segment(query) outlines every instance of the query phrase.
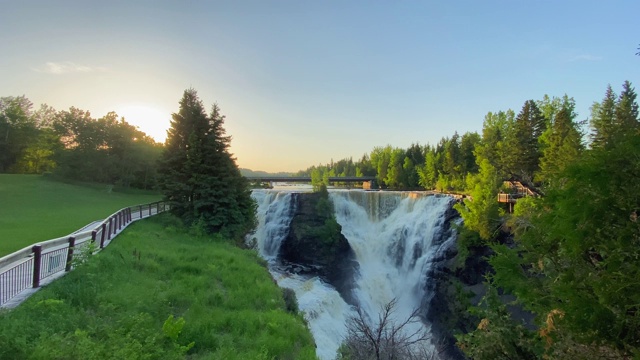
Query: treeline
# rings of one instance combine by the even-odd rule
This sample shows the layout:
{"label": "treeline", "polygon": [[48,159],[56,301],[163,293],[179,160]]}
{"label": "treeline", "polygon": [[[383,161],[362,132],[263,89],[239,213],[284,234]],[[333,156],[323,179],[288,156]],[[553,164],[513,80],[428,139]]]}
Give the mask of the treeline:
{"label": "treeline", "polygon": [[34,174],[51,173],[65,179],[112,184],[117,186],[150,189],[156,187],[157,163],[163,147],[137,128],[128,123],[113,111],[98,119],[92,118],[89,112],[72,107],[68,110],[58,111],[45,104],[35,111],[32,102],[24,96],[0,98],[0,173],[19,173]]}
{"label": "treeline", "polygon": [[[375,176],[379,187],[393,189],[423,189],[444,191],[463,191],[469,187],[469,177],[478,173],[484,158],[490,163],[501,179],[515,179],[531,185],[545,186],[553,175],[580,156],[586,147],[587,121],[578,121],[574,99],[566,95],[562,97],[551,97],[546,95],[540,100],[527,100],[517,114],[512,109],[490,112],[485,116],[482,133],[470,132],[460,135],[456,132],[453,136],[443,138],[435,145],[425,145],[413,144],[407,149],[389,146],[377,147],[356,161],[350,158],[311,167],[298,172],[297,176],[308,176],[322,178],[346,176]],[[591,144],[596,145],[603,141],[598,133],[607,133],[609,123],[628,121],[623,119],[636,95],[629,82],[625,82],[621,93],[618,97],[609,86],[605,100],[593,104],[590,124],[592,129]],[[607,120],[613,116],[618,116],[613,120]]]}

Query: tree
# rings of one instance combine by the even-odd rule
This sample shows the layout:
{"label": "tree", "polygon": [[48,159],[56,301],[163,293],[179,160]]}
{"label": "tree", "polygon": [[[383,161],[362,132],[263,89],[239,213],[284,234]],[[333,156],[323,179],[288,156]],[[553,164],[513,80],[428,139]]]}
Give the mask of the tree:
{"label": "tree", "polygon": [[6,97],[0,98],[0,173],[16,170],[13,168],[19,160],[20,156],[37,135],[37,130],[34,122],[31,116],[32,103],[23,95],[18,97]]}
{"label": "tree", "polygon": [[601,103],[595,102],[591,109],[591,122],[590,124],[592,129],[591,138],[591,148],[607,148],[613,144],[615,124],[616,95],[609,84],[608,86],[603,100]]}
{"label": "tree", "polygon": [[577,161],[584,147],[582,140],[582,134],[579,130],[578,125],[573,121],[571,109],[563,108],[557,113],[547,138],[548,142],[540,162],[540,171],[538,179],[545,182],[549,185],[554,180],[560,180],[557,176],[568,166],[574,162]]}
{"label": "tree", "polygon": [[160,185],[165,198],[171,204],[171,211],[188,225],[200,224],[209,233],[219,232],[238,240],[255,225],[255,204],[251,197],[246,179],[242,177],[233,157],[229,152],[231,137],[227,136],[223,126],[225,118],[217,105],[213,105],[210,115],[206,114],[202,103],[194,89],[187,89],[180,102],[179,112],[173,114],[165,149],[162,155],[160,177]]}
{"label": "tree", "polygon": [[639,107],[637,101],[637,94],[629,81],[625,81],[623,84],[623,89],[619,97],[615,110],[615,121],[617,129],[621,137],[629,133],[636,133],[639,126]]}
{"label": "tree", "polygon": [[428,190],[431,190],[435,188],[436,183],[438,176],[438,170],[439,170],[437,166],[438,160],[434,150],[431,149],[427,151],[425,162],[425,166],[418,168],[418,173],[420,178],[419,183],[421,186]]}
{"label": "tree", "polygon": [[464,199],[464,203],[454,205],[454,208],[459,212],[463,219],[466,228],[477,232],[483,240],[491,240],[494,238],[501,221],[501,212],[497,200],[497,196],[501,183],[498,173],[494,166],[490,163],[488,159],[478,158],[480,170],[477,175],[472,175],[467,178],[467,190],[471,195],[471,199]]}
{"label": "tree", "polygon": [[383,306],[378,316],[377,322],[372,322],[360,308],[356,309],[357,315],[349,318],[347,325],[348,334],[346,339],[339,351],[339,359],[348,360],[368,360],[372,359],[379,360],[423,360],[435,358],[434,354],[427,348],[430,338],[423,329],[419,315],[419,310],[415,308],[409,316],[396,322],[394,318],[394,312],[397,306],[397,300],[393,299]]}
{"label": "tree", "polygon": [[512,124],[510,137],[506,140],[504,148],[503,160],[510,177],[514,177],[522,181],[530,182],[533,180],[534,172],[537,171],[540,154],[538,140],[545,128],[545,119],[541,112],[533,100],[529,100],[525,102],[520,113],[516,116],[515,120]]}
{"label": "tree", "polygon": [[508,140],[509,128],[514,121],[515,113],[510,109],[505,112],[501,111],[494,113],[490,112],[486,115],[483,123],[482,138],[481,143],[476,146],[475,154],[477,158],[483,158],[488,160],[498,173],[500,178],[504,178],[508,177],[508,172],[505,165],[505,145]]}

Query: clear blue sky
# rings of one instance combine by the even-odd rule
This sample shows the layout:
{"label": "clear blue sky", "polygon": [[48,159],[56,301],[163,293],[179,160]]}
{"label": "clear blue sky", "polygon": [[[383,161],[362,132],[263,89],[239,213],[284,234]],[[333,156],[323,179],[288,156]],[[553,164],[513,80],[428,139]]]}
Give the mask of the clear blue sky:
{"label": "clear blue sky", "polygon": [[156,137],[162,136],[185,88],[194,87],[208,108],[216,101],[226,116],[226,131],[233,136],[232,149],[241,167],[271,171],[292,171],[351,156],[358,158],[376,146],[408,147],[411,143],[433,143],[456,132],[480,131],[485,113],[511,108],[518,112],[525,100],[567,94],[575,98],[580,119],[587,119],[592,102],[601,100],[608,83],[618,92],[624,80],[630,80],[640,91],[640,56],[635,56],[640,40],[640,1],[516,1],[337,0],[243,1],[0,1],[0,96],[26,95],[37,106],[44,102],[60,110],[73,106],[90,111],[95,118],[114,110]]}

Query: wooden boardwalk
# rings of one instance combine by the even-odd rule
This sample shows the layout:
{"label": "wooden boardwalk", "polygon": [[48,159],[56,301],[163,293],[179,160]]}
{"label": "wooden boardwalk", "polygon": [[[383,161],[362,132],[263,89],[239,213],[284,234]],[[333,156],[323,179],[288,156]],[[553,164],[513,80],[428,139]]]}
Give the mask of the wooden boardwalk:
{"label": "wooden boardwalk", "polygon": [[18,305],[41,287],[48,284],[72,270],[73,257],[86,251],[92,243],[96,253],[111,243],[115,237],[123,231],[131,223],[168,210],[168,206],[162,202],[134,206],[120,210],[104,220],[93,222],[67,236],[41,242],[0,258],[0,308],[12,308]]}

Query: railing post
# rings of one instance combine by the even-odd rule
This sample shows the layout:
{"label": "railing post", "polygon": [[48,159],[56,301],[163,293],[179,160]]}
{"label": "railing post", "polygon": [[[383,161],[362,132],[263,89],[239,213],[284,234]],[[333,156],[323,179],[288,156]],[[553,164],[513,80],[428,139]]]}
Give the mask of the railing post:
{"label": "railing post", "polygon": [[69,237],[68,241],[69,241],[67,257],[67,261],[65,269],[65,272],[69,272],[71,270],[72,266],[73,257],[75,244],[75,237]]}
{"label": "railing post", "polygon": [[140,214],[139,218],[142,219],[143,213],[142,209],[142,205],[139,205],[139,214]]}
{"label": "railing post", "polygon": [[34,261],[33,278],[32,287],[37,289],[40,285],[40,277],[41,261],[42,255],[41,257],[42,248],[40,245],[36,245],[31,249],[34,253]]}
{"label": "railing post", "polygon": [[148,205],[148,215],[151,216],[152,206],[152,205],[150,202]]}
{"label": "railing post", "polygon": [[106,234],[105,235],[106,229],[106,223],[103,223],[102,226],[102,230],[100,244],[100,248],[102,248],[104,247],[104,243]]}
{"label": "railing post", "polygon": [[91,241],[94,245],[95,244],[97,236],[97,231],[95,230],[93,230],[91,236]]}
{"label": "railing post", "polygon": [[111,216],[109,219],[109,229],[107,239],[110,239],[113,232],[113,228],[112,223],[113,218]]}

